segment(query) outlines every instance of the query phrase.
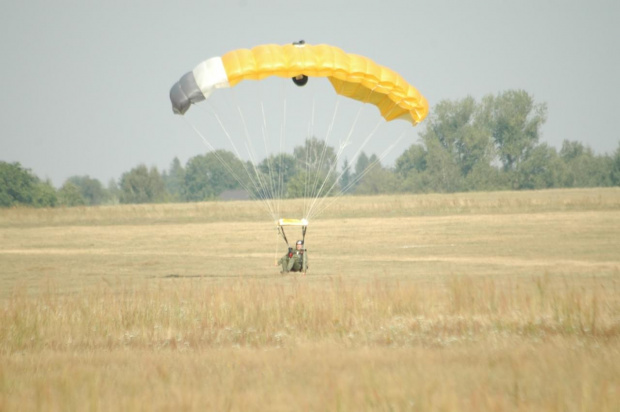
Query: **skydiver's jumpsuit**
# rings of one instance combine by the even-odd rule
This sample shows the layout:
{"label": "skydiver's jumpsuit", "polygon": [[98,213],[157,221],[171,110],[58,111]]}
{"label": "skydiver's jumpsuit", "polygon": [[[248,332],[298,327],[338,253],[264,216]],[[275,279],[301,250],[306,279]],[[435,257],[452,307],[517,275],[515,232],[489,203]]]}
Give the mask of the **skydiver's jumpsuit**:
{"label": "skydiver's jumpsuit", "polygon": [[308,258],[307,251],[304,249],[300,250],[289,248],[289,252],[280,259],[278,263],[281,264],[282,272],[306,272],[308,267]]}

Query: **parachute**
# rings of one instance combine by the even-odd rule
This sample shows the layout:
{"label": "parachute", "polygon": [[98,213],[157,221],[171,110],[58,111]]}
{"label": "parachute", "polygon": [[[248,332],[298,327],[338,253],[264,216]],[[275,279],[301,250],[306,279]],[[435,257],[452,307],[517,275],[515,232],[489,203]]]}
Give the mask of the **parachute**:
{"label": "parachute", "polygon": [[404,119],[415,125],[424,119],[428,113],[428,102],[417,90],[391,69],[378,65],[368,58],[353,54],[348,54],[337,47],[326,45],[291,44],[293,45],[263,45],[248,49],[234,50],[221,57],[214,57],[199,64],[193,71],[186,74],[172,88],[170,94],[174,113],[183,114],[187,111],[192,103],[197,103],[209,97],[215,89],[234,86],[244,80],[259,80],[272,76],[294,78],[298,76],[319,77],[327,77],[337,93],[365,103],[370,103],[376,106],[386,120]]}
{"label": "parachute", "polygon": [[[415,126],[428,115],[428,103],[418,90],[392,69],[378,64],[366,57],[345,52],[337,47],[325,44],[312,45],[302,42],[283,45],[267,44],[248,49],[233,50],[220,57],[213,57],[199,64],[171,87],[170,96],[173,112],[184,116],[193,104],[201,107],[201,102],[211,101],[219,89],[234,89],[247,80],[262,81],[269,78],[292,79],[295,85],[302,87],[320,78],[326,78],[337,95],[376,107],[384,123],[396,120],[404,120]],[[224,123],[217,107],[210,106],[209,109],[224,133],[237,157],[244,157],[241,152],[246,148],[244,170],[240,172],[231,165],[224,165],[252,197],[262,202],[288,244],[284,231],[284,226],[300,226],[305,237],[309,219],[326,209],[325,199],[337,192],[342,195],[394,147],[391,137],[385,141],[385,151],[362,171],[357,171],[352,182],[342,182],[351,169],[346,163],[342,164],[343,159],[347,159],[345,148],[355,143],[353,138],[355,126],[364,116],[356,115],[349,132],[343,133],[336,150],[331,150],[329,144],[330,135],[335,134],[333,125],[337,109],[326,133],[318,139],[309,134],[304,147],[296,151],[295,161],[275,150],[270,154],[267,149],[262,160],[254,151],[256,146],[271,147],[264,125],[260,125],[261,133],[253,134],[248,130],[256,130],[245,126],[248,117],[238,106],[239,120],[231,123],[244,125],[243,131],[235,134]],[[289,197],[302,197],[304,206],[300,218],[293,219],[281,218],[282,210],[276,201]],[[358,139],[353,158],[357,158],[376,131],[373,127],[366,137]],[[290,196],[291,188],[302,179],[306,186],[299,196]],[[218,153],[214,144],[192,124],[193,128],[214,153]],[[286,98],[284,102],[282,129],[290,114],[286,109]],[[280,132],[278,148],[282,151],[285,132]],[[291,169],[297,170],[297,180],[285,174]],[[310,117],[313,126],[315,106],[313,102]],[[261,113],[266,112],[261,101]]]}

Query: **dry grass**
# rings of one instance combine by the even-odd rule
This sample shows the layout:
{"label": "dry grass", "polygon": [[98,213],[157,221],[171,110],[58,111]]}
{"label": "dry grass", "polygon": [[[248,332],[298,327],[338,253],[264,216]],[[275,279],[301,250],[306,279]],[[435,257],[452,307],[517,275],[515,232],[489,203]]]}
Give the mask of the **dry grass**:
{"label": "dry grass", "polygon": [[279,276],[273,265],[276,240],[271,225],[255,221],[248,203],[142,206],[47,211],[9,210],[0,213],[0,410],[326,410],[619,411],[620,397],[620,190],[591,190],[341,199],[326,218],[312,222],[308,238],[312,266],[307,277]]}
{"label": "dry grass", "polygon": [[[589,189],[570,189],[538,191],[465,193],[453,194],[401,195],[364,197],[341,197],[325,202],[330,205],[320,216],[320,220],[347,218],[431,216],[541,212],[618,210],[620,206],[620,189],[615,188]],[[160,204],[59,208],[45,210],[26,208],[3,209],[0,215],[0,228],[11,227],[122,225],[199,223],[264,221],[264,210],[254,202],[217,202],[174,204]],[[296,217],[303,204],[303,200],[288,200],[283,205],[283,216]]]}

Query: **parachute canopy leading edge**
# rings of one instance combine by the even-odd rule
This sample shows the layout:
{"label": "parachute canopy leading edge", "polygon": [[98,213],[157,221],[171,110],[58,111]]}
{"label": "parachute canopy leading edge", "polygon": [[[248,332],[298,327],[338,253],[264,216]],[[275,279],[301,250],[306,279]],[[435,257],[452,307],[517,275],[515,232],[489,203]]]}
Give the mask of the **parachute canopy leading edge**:
{"label": "parachute canopy leading edge", "polygon": [[208,98],[215,89],[232,87],[243,80],[259,80],[272,76],[291,78],[303,75],[311,77],[327,77],[338,94],[366,103],[370,103],[376,106],[385,120],[404,119],[415,125],[422,121],[428,114],[428,102],[418,91],[398,74],[389,68],[377,64],[368,58],[359,55],[349,54],[334,46],[301,44],[273,45],[260,45],[251,49],[242,49],[231,51],[220,57],[215,57],[202,62],[192,71],[185,74],[169,91],[174,113],[183,115],[193,103],[197,103]]}

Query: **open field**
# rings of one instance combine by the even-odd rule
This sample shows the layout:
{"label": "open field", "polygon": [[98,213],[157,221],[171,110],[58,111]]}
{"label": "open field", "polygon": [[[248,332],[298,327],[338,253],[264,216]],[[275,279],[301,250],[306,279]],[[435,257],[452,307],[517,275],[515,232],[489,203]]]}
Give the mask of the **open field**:
{"label": "open field", "polygon": [[281,276],[273,261],[285,252],[273,226],[251,202],[119,206],[49,210],[19,209],[0,210],[0,410],[90,410],[95,411],[170,410],[263,411],[267,410],[522,411],[620,411],[620,189],[570,190],[342,198],[309,226],[307,242],[311,265],[307,277]]}

